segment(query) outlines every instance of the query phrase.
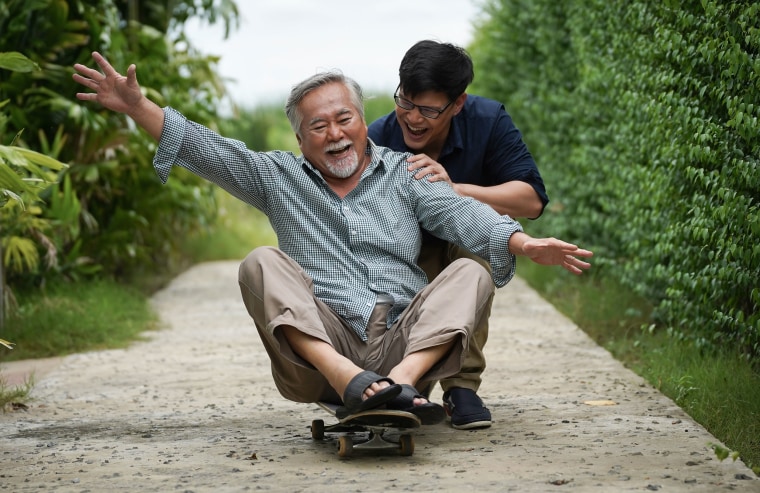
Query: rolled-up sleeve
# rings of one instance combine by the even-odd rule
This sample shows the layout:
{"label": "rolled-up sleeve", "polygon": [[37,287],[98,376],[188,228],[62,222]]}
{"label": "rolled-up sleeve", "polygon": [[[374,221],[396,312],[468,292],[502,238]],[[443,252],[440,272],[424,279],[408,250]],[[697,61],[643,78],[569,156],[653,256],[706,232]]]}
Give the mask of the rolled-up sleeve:
{"label": "rolled-up sleeve", "polygon": [[508,251],[509,240],[514,232],[522,232],[522,227],[518,222],[509,220],[496,225],[493,229],[489,241],[489,247],[490,257],[488,260],[491,266],[492,272],[492,278],[496,287],[503,287],[513,278],[516,268],[516,256]]}
{"label": "rolled-up sleeve", "polygon": [[187,121],[184,116],[175,110],[168,107],[164,109],[164,124],[161,137],[159,141],[157,150],[154,156],[153,163],[155,169],[161,182],[165,184],[168,180],[169,175],[174,164],[177,160],[179,150],[181,147],[185,131],[184,130]]}

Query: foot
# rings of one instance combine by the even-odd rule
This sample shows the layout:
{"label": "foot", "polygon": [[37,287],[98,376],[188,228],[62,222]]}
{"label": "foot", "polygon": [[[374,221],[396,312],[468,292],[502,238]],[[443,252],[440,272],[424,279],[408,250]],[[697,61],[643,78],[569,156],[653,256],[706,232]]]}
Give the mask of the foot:
{"label": "foot", "polygon": [[444,410],[440,405],[431,402],[424,396],[419,393],[412,385],[406,384],[401,384],[402,390],[399,395],[387,403],[387,408],[399,410],[411,413],[418,417],[422,425],[433,425],[445,420],[446,414]]}
{"label": "foot", "polygon": [[481,400],[474,390],[463,388],[452,388],[448,391],[444,392],[443,398],[444,402],[444,409],[451,419],[452,428],[465,430],[490,427],[492,423],[492,419],[490,411],[486,408]]}
{"label": "foot", "polygon": [[[336,411],[336,415],[340,418],[353,414],[382,406],[402,392],[402,388],[393,382],[390,378],[384,377],[370,371],[362,371],[353,378],[346,387],[343,397],[343,406]],[[379,390],[374,390],[371,396],[367,397],[367,389],[381,382],[385,382],[389,385],[383,387]]]}

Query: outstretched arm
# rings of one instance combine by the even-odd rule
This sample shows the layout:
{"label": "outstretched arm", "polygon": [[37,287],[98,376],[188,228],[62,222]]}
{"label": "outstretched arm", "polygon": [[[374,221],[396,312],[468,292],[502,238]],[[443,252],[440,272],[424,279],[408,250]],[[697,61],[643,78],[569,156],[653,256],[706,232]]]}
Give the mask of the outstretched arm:
{"label": "outstretched arm", "polygon": [[509,241],[509,249],[511,253],[528,257],[535,262],[542,265],[559,265],[574,274],[581,274],[584,269],[588,269],[591,265],[580,258],[589,258],[594,255],[591,251],[580,248],[576,245],[553,238],[534,238],[522,232],[517,232],[512,234]]}
{"label": "outstretched arm", "polygon": [[164,123],[164,114],[162,109],[142,94],[136,76],[136,66],[133,64],[128,67],[126,76],[119,74],[99,52],[93,52],[92,57],[103,72],[78,64],[73,65],[77,73],[72,76],[75,81],[93,91],[88,93],[77,93],[76,97],[83,101],[96,101],[106,108],[128,115],[132,119],[155,139],[160,139]]}

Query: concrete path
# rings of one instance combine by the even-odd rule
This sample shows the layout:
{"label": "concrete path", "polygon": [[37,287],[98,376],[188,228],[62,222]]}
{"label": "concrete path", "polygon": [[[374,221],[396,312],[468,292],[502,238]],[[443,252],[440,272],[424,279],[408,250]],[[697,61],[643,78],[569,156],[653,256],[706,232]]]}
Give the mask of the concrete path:
{"label": "concrete path", "polygon": [[760,481],[742,462],[718,461],[708,444],[718,442],[671,401],[626,369],[519,279],[497,292],[487,353],[489,363],[481,393],[494,416],[494,425],[488,430],[457,431],[444,424],[423,428],[417,435],[414,456],[364,455],[340,460],[334,440],[312,441],[309,425],[312,419],[328,417],[314,405],[292,403],[281,398],[271,382],[268,358],[242,305],[236,281],[237,262],[203,263],[184,273],[153,299],[166,327],[127,349],[66,356],[37,380],[29,410],[0,414],[0,491],[25,492],[58,491],[85,492],[337,491],[598,492],[651,491],[676,492],[760,492]]}

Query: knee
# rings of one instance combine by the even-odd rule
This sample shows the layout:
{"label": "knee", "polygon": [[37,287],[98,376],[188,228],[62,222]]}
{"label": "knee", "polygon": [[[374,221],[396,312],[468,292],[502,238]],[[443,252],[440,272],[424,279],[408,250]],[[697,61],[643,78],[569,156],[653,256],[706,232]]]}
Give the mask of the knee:
{"label": "knee", "polygon": [[277,257],[281,257],[281,251],[277,248],[269,246],[261,246],[263,247],[258,247],[251,251],[245,258],[242,263],[244,265],[257,265],[266,264],[274,258]]}
{"label": "knee", "polygon": [[275,258],[280,255],[279,249],[268,246],[263,246],[255,249],[247,255],[240,265],[239,270],[239,281],[244,284],[249,286],[253,284],[255,279],[259,279],[261,275],[262,266],[271,265]]}
{"label": "knee", "polygon": [[484,300],[492,298],[496,291],[496,287],[491,276],[491,272],[475,260],[467,258],[461,258],[452,263],[452,266],[456,265],[456,268],[460,270],[460,275],[465,279],[468,286],[473,286],[478,292],[478,298]]}
{"label": "knee", "polygon": [[492,291],[495,288],[491,279],[491,274],[488,270],[475,260],[468,258],[459,258],[451,264],[462,271],[462,275],[480,284],[490,285]]}

